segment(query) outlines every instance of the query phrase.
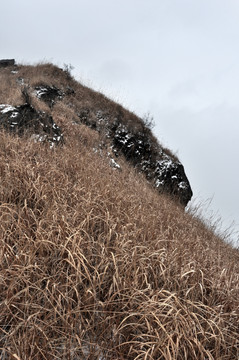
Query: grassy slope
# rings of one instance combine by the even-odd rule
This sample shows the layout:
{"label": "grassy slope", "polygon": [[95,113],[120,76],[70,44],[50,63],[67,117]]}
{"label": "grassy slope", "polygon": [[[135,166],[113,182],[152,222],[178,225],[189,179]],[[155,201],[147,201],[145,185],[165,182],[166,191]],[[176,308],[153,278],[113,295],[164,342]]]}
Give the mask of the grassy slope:
{"label": "grassy slope", "polygon": [[[26,138],[12,137],[1,130],[0,137],[0,346],[3,358],[38,359],[214,359],[238,359],[239,254],[237,250],[233,249],[195,218],[186,213],[166,196],[160,195],[147,184],[145,180],[121,159],[122,172],[109,167],[108,161],[91,150],[100,140],[99,134],[83,125],[72,125],[76,113],[71,109],[84,105],[92,108],[102,106],[112,111],[118,106],[105,98],[78,84],[50,65],[34,67],[21,67],[17,75],[9,74],[9,70],[1,71],[0,102],[15,105],[22,103],[20,88],[16,85],[16,77],[28,78],[32,86],[43,82],[65,87],[70,83],[77,92],[75,97],[69,97],[56,104],[52,112],[55,122],[63,128],[66,140],[65,146],[52,149],[46,144],[35,143]],[[33,97],[34,106],[50,111],[43,103]]]}

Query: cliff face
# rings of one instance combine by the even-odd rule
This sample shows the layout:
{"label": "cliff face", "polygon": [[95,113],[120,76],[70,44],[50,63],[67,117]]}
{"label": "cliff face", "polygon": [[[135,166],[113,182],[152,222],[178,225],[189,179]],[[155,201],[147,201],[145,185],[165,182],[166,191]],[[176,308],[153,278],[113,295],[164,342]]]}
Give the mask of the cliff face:
{"label": "cliff face", "polygon": [[169,151],[160,145],[145,122],[134,114],[129,112],[119,105],[106,98],[102,95],[82,86],[74,81],[68,72],[51,65],[44,65],[30,68],[18,66],[10,63],[8,67],[1,70],[4,77],[8,77],[12,85],[12,93],[18,93],[18,105],[10,101],[0,104],[0,125],[9,131],[20,135],[28,133],[36,140],[49,142],[55,145],[64,141],[71,141],[67,133],[63,134],[53,109],[57,103],[61,102],[67,115],[68,120],[80,128],[75,131],[81,131],[80,124],[86,125],[100,134],[100,142],[97,147],[106,149],[111,158],[111,162],[117,169],[117,159],[122,156],[138,171],[144,174],[146,178],[158,191],[168,193],[185,207],[192,196],[192,191],[181,162]]}

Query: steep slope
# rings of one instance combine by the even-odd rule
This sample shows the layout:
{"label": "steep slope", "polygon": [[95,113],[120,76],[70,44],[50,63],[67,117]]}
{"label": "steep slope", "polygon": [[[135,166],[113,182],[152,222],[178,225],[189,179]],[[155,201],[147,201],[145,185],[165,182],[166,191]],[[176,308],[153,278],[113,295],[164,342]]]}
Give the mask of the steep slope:
{"label": "steep slope", "polygon": [[[141,137],[146,133],[154,161],[167,161],[182,166],[170,152],[161,147],[142,121],[113,102],[74,81],[69,74],[49,64],[34,66],[22,66],[0,69],[0,93],[2,129],[0,133],[0,341],[0,359],[176,359],[197,359],[238,360],[239,258],[238,251],[226,244],[198,219],[185,212],[183,207],[190,198],[178,189],[189,186],[183,170],[182,175],[171,174],[171,185],[150,167],[148,172],[143,171],[143,161],[149,160],[131,137],[136,135],[145,145],[146,139]],[[162,172],[173,165],[160,166]],[[157,186],[155,176],[164,183]]]}
{"label": "steep slope", "polygon": [[[151,131],[143,120],[106,98],[102,95],[84,87],[73,80],[67,72],[48,64],[36,67],[12,67],[2,70],[3,91],[7,102],[0,105],[0,124],[6,129],[19,134],[30,130],[34,137],[42,141],[45,140],[54,143],[62,142],[62,135],[56,122],[62,123],[60,116],[63,108],[69,114],[67,120],[77,125],[85,124],[101,134],[101,142],[98,146],[109,150],[113,163],[119,155],[123,155],[138,171],[143,173],[150,182],[161,192],[167,192],[185,206],[192,197],[192,191],[188,180],[185,174],[183,166],[177,158],[169,151],[163,148],[154,137]],[[5,94],[6,88],[11,80],[11,91],[9,101]],[[11,99],[14,93],[20,105],[12,104]]]}

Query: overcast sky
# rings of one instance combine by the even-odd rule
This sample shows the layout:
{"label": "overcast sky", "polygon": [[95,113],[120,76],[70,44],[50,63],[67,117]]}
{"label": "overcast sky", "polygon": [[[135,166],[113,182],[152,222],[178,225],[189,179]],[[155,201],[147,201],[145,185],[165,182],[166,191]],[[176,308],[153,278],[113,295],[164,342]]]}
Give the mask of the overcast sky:
{"label": "overcast sky", "polygon": [[141,116],[149,112],[155,121],[154,133],[162,143],[176,153],[183,164],[193,189],[195,202],[212,199],[210,209],[222,216],[225,226],[235,220],[234,230],[239,231],[239,194],[238,187],[239,167],[238,163],[239,147],[238,135],[239,129],[239,1],[235,0],[67,0],[7,0],[0,3],[1,20],[0,25],[0,58],[15,58],[17,62],[32,64],[41,61],[50,61],[58,65],[70,64],[74,67],[73,76],[87,85],[101,91]]}

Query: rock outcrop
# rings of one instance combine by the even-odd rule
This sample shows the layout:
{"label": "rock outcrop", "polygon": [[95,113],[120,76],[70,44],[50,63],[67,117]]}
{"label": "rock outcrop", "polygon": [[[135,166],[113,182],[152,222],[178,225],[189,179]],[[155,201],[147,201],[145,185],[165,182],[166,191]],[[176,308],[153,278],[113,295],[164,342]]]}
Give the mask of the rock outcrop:
{"label": "rock outcrop", "polygon": [[128,130],[126,126],[119,124],[113,134],[113,148],[116,154],[122,153],[128,161],[130,161],[137,169],[145,174],[146,178],[152,182],[159,192],[166,192],[171,195],[183,205],[186,206],[192,196],[192,192],[190,184],[186,176],[183,166],[180,161],[173,156],[168,151],[168,153],[161,147],[155,147],[147,131],[143,132],[133,133]]}
{"label": "rock outcrop", "polygon": [[1,59],[0,62],[0,67],[2,67],[13,66],[15,63],[15,59]]}
{"label": "rock outcrop", "polygon": [[97,131],[105,133],[105,138],[110,142],[112,151],[116,157],[122,155],[139,171],[145,174],[148,181],[150,181],[159,192],[165,192],[172,196],[184,206],[191,200],[193,194],[190,184],[186,175],[182,164],[175,156],[155,142],[150,129],[141,123],[139,127],[133,127],[122,121],[122,116],[120,110],[118,116],[112,122],[109,115],[105,114],[101,111],[97,111],[93,117],[89,109],[83,109],[78,115],[81,121],[88,126]]}
{"label": "rock outcrop", "polygon": [[25,104],[17,106],[13,106],[5,104],[0,104],[0,126],[13,133],[20,135],[26,134],[27,132],[36,140],[41,141],[46,141],[52,144],[58,144],[63,142],[63,136],[61,130],[55,123],[50,115],[44,112],[38,111],[31,105],[29,103],[25,103]]}
{"label": "rock outcrop", "polygon": [[42,100],[51,108],[53,107],[57,100],[61,100],[63,98],[64,94],[61,90],[54,86],[44,85],[40,85],[35,87],[35,95],[41,100]]}

